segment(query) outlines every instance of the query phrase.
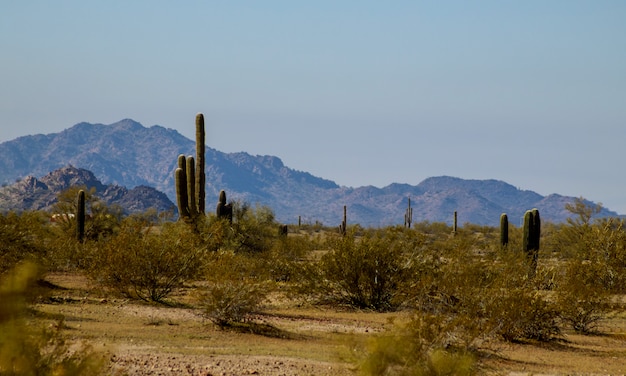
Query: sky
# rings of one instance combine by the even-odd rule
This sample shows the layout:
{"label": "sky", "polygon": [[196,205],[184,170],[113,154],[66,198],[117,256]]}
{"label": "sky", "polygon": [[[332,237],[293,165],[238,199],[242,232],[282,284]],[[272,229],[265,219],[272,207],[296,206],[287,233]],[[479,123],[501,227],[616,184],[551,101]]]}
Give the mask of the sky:
{"label": "sky", "polygon": [[0,143],[25,135],[57,133],[80,122],[110,124],[129,117],[145,126],[162,125],[193,139],[195,113],[205,113],[207,145],[221,151],[280,156],[286,166],[353,187],[369,185],[382,187],[395,182],[415,185],[429,177],[446,175],[469,179],[497,179],[536,193],[584,197],[626,215],[626,174],[623,167],[626,138],[626,0],[426,1],[326,1],[192,1],[46,1],[22,0],[0,2]]}

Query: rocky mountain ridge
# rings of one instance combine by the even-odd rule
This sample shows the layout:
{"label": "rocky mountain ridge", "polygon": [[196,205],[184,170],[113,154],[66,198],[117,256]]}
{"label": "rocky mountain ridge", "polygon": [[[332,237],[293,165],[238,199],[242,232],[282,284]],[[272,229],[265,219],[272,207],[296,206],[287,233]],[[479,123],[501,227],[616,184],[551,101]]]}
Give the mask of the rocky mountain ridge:
{"label": "rocky mountain ridge", "polygon": [[[244,152],[227,154],[207,146],[206,153],[207,211],[211,211],[221,189],[227,190],[228,199],[268,206],[273,209],[278,220],[285,223],[296,223],[299,217],[306,223],[321,222],[326,225],[337,225],[341,222],[344,204],[348,207],[348,223],[358,223],[364,226],[380,226],[402,224],[407,201],[410,196],[414,210],[413,221],[452,222],[453,212],[457,210],[459,223],[471,223],[496,226],[501,213],[506,212],[514,225],[527,209],[538,207],[545,221],[563,222],[569,215],[563,206],[575,198],[556,195],[543,196],[531,191],[517,189],[506,182],[495,180],[469,180],[445,176],[428,178],[416,185],[394,183],[382,188],[368,186],[355,188],[339,186],[335,182],[287,167],[280,158],[273,156],[254,156]],[[27,180],[22,189],[39,186],[37,180],[24,179],[29,176],[44,176],[52,171],[72,165],[89,171],[107,185],[123,187],[131,191],[138,187],[152,187],[166,194],[171,202],[175,201],[174,174],[178,154],[195,155],[195,142],[186,138],[174,130],[155,125],[147,128],[132,120],[126,119],[110,125],[80,123],[59,133],[27,136],[0,143],[0,182],[7,186],[13,182]],[[600,216],[617,216],[617,213],[604,209]]]}
{"label": "rocky mountain ridge", "polygon": [[151,187],[143,186],[137,186],[131,189],[122,186],[110,184],[105,186],[90,171],[74,167],[70,165],[51,172],[39,179],[32,176],[27,177],[13,184],[0,188],[0,211],[17,210],[15,211],[34,210],[51,211],[57,200],[58,195],[71,187],[84,187],[88,189],[95,188],[96,194],[104,203],[121,207],[127,214],[144,212],[152,208],[162,212],[167,211],[175,212],[175,206],[165,194]]}

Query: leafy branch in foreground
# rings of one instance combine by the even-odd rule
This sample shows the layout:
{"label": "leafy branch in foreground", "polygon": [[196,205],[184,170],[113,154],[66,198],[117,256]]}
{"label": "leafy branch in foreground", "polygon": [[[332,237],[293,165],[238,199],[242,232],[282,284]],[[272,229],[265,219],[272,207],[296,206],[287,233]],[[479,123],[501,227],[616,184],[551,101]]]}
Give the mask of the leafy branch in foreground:
{"label": "leafy branch in foreground", "polygon": [[67,341],[62,332],[64,326],[62,320],[51,329],[39,328],[26,320],[28,290],[32,290],[35,281],[40,277],[37,266],[31,263],[24,263],[17,267],[0,281],[0,338],[0,375],[97,375],[104,365],[104,358],[89,345],[71,343]]}

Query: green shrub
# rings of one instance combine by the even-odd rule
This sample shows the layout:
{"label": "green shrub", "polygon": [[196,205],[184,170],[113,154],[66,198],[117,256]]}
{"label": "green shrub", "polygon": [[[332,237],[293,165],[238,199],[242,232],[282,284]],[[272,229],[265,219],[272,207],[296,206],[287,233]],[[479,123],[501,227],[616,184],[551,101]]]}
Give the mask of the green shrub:
{"label": "green shrub", "polygon": [[11,212],[5,214],[0,214],[0,276],[13,268],[22,261],[27,260],[33,260],[41,264],[47,264],[47,260],[48,254],[46,250],[46,241],[49,237],[46,226],[47,222],[46,218],[40,212],[28,212],[19,213]]}
{"label": "green shrub", "polygon": [[495,334],[508,341],[518,341],[531,339],[541,341],[550,341],[561,334],[561,328],[559,322],[559,312],[555,305],[548,300],[538,291],[531,288],[522,287],[503,290],[492,299],[487,309],[488,315],[488,326]]}
{"label": "green shrub", "polygon": [[554,235],[555,248],[559,250],[561,255],[577,264],[592,264],[586,268],[596,270],[593,280],[589,282],[611,293],[626,293],[626,232],[624,228],[624,221],[620,219],[610,218],[593,219],[593,216],[601,210],[602,206],[589,204],[581,198],[576,200],[574,204],[569,204],[565,207],[576,216],[567,220],[568,224],[561,227]]}
{"label": "green shrub", "polygon": [[320,260],[307,269],[303,281],[303,291],[309,296],[322,303],[343,304],[358,308],[373,309],[379,311],[389,311],[398,308],[403,301],[404,282],[409,281],[415,270],[412,260],[413,253],[418,249],[423,240],[422,236],[409,230],[392,228],[385,231],[368,232],[361,238],[356,238],[352,233],[345,236],[334,236],[328,239],[328,252],[322,256]]}
{"label": "green shrub", "polygon": [[306,261],[313,250],[319,247],[319,243],[307,235],[299,235],[297,236],[284,236],[280,237],[273,242],[272,247],[268,252],[261,253],[256,256],[268,272],[271,279],[277,282],[296,282],[298,277],[299,265]]}
{"label": "green shrub", "polygon": [[527,339],[549,340],[560,333],[558,313],[537,288],[535,280],[529,280],[525,266],[526,262],[522,252],[501,251],[494,238],[492,248],[485,249],[485,239],[462,228],[454,237],[432,243],[427,246],[428,252],[422,251],[417,260],[421,260],[419,279],[413,283],[413,305],[420,313],[444,317],[454,329],[449,338],[454,339],[454,345],[469,349],[477,347],[485,339],[496,337],[511,341]]}
{"label": "green shrub", "polygon": [[577,332],[586,334],[594,332],[599,324],[606,316],[611,309],[610,302],[610,295],[601,283],[598,283],[606,273],[605,265],[597,263],[586,262],[574,259],[567,262],[565,272],[558,284],[556,296],[556,303],[560,310],[561,319]]}
{"label": "green shrub", "polygon": [[415,315],[408,325],[400,326],[388,332],[370,337],[366,341],[366,343],[356,347],[360,352],[357,359],[359,374],[366,375],[472,375],[478,372],[475,353],[465,348],[449,346],[447,342],[451,332],[455,332],[453,325],[442,316],[434,315]]}
{"label": "green shrub", "polygon": [[435,222],[423,221],[421,222],[413,223],[413,229],[418,232],[424,234],[441,237],[445,238],[449,236],[452,231],[452,227],[448,225],[444,222]]}
{"label": "green shrub", "polygon": [[277,224],[274,218],[274,214],[270,208],[265,206],[258,206],[254,209],[247,203],[233,202],[233,219],[232,223],[227,220],[211,217],[209,222],[216,224],[219,228],[219,232],[220,240],[218,248],[240,252],[258,253],[267,251],[271,249],[275,240],[278,236],[276,229]]}
{"label": "green shrub", "polygon": [[245,255],[237,254],[230,252],[220,252],[212,256],[212,260],[208,263],[205,280],[206,284],[198,288],[197,295],[198,305],[206,317],[218,326],[224,327],[237,323],[244,322],[250,318],[251,314],[255,313],[272,289],[272,285],[267,281],[265,272],[260,269],[258,261]]}
{"label": "green shrub", "polygon": [[198,277],[203,265],[207,252],[199,243],[200,239],[190,227],[179,222],[163,224],[158,231],[152,227],[144,227],[145,222],[132,219],[128,219],[123,222],[119,232],[107,239],[93,244],[92,260],[89,270],[89,276],[106,286],[128,297],[149,301],[161,302],[171,294],[173,290]]}

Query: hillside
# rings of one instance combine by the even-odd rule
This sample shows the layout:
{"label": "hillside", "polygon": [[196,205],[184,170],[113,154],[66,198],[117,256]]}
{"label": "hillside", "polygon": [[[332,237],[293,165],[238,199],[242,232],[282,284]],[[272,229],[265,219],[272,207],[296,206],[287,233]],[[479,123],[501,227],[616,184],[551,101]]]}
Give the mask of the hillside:
{"label": "hillside", "polygon": [[89,171],[71,166],[67,166],[49,173],[39,179],[29,176],[13,184],[0,188],[0,211],[17,210],[39,210],[50,211],[56,202],[58,194],[74,186],[82,186],[96,189],[96,194],[105,204],[120,206],[127,214],[134,213],[140,213],[152,208],[161,211],[175,211],[175,206],[165,194],[151,187],[143,186],[137,186],[131,189],[122,186],[110,184],[104,185]]}
{"label": "hillside", "polygon": [[[370,186],[353,188],[339,186],[335,182],[287,167],[277,156],[253,156],[247,153],[224,153],[207,146],[206,153],[207,208],[211,211],[221,189],[227,190],[228,200],[237,200],[272,207],[278,220],[287,223],[295,223],[300,215],[304,222],[313,223],[317,221],[333,226],[341,222],[343,205],[348,206],[348,222],[369,226],[402,224],[408,196],[414,208],[414,221],[451,222],[456,210],[460,224],[467,222],[488,225],[497,225],[501,212],[507,212],[513,224],[527,209],[538,207],[546,221],[562,222],[569,216],[562,206],[574,198],[557,195],[543,196],[531,191],[521,190],[499,180],[468,180],[445,176],[428,178],[416,186],[395,183],[382,188]],[[20,180],[21,189],[38,189],[40,183],[35,178],[70,165],[90,171],[104,185],[114,185],[132,191],[138,187],[152,187],[166,194],[171,201],[175,201],[173,177],[178,154],[194,154],[195,142],[184,137],[176,131],[159,126],[145,127],[129,118],[110,125],[80,123],[59,133],[25,136],[0,144],[0,181],[6,187]],[[615,212],[605,209],[601,216],[618,216]],[[45,207],[49,199],[41,197],[38,205]]]}

